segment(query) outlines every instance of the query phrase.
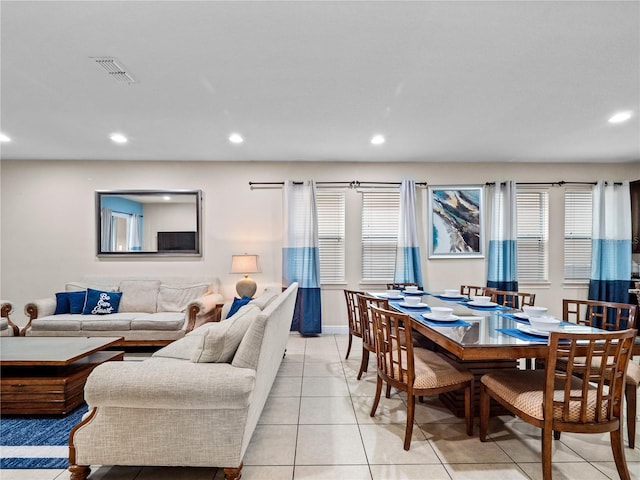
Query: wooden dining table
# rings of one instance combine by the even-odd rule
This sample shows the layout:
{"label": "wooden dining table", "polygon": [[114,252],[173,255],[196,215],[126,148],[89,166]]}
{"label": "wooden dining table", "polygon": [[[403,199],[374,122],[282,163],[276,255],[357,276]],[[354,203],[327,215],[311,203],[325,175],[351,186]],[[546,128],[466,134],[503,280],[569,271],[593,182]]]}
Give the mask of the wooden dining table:
{"label": "wooden dining table", "polygon": [[[388,298],[390,308],[408,314],[411,321],[412,329],[423,335],[430,347],[446,356],[449,360],[473,373],[476,380],[474,400],[477,416],[478,410],[480,376],[490,371],[519,368],[519,359],[545,358],[547,354],[548,335],[533,332],[524,314],[518,310],[493,304],[488,306],[475,306],[474,302],[465,297],[446,297],[442,294],[419,292],[421,303],[417,306],[410,306],[402,299]],[[464,417],[464,395],[462,390],[440,394],[440,399],[457,416]],[[453,314],[456,318],[452,321],[434,321],[428,319],[430,307],[453,307]],[[600,329],[563,322],[559,328],[568,332],[598,332]],[[507,412],[496,403],[491,406],[492,416]],[[387,297],[386,292],[370,292],[372,295],[383,298]]]}

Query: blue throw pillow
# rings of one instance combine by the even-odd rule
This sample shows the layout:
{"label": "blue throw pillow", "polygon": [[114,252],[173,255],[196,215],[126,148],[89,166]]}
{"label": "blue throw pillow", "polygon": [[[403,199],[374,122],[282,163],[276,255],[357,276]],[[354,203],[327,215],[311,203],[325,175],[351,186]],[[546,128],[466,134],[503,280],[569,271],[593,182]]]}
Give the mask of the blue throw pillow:
{"label": "blue throw pillow", "polygon": [[82,313],[86,315],[92,314],[97,315],[101,315],[117,313],[122,294],[122,292],[111,292],[96,290],[89,288],[87,291],[86,299]]}
{"label": "blue throw pillow", "polygon": [[249,297],[244,296],[241,298],[234,298],[232,305],[226,317],[226,318],[230,318],[232,316],[243,306],[249,303],[252,299]]}
{"label": "blue throw pillow", "polygon": [[85,302],[86,295],[86,291],[77,291],[73,292],[68,292],[67,294],[69,301],[70,308],[69,313],[74,314],[81,314],[83,310]]}
{"label": "blue throw pillow", "polygon": [[55,310],[54,315],[65,314],[70,313],[70,306],[68,292],[60,292],[55,294],[56,298],[56,306]]}

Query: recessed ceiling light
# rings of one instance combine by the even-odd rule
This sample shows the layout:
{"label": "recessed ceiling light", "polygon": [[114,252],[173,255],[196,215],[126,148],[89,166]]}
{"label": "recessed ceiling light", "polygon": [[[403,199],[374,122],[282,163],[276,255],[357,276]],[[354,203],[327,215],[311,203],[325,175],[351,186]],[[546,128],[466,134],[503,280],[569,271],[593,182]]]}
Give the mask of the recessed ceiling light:
{"label": "recessed ceiling light", "polygon": [[376,145],[380,145],[385,143],[385,137],[382,135],[374,135],[371,139],[371,144]]}
{"label": "recessed ceiling light", "polygon": [[609,123],[620,123],[624,122],[628,120],[632,117],[632,112],[630,111],[626,111],[622,112],[619,112],[615,114],[611,117],[608,119]]}
{"label": "recessed ceiling light", "polygon": [[243,143],[244,139],[243,138],[240,134],[236,133],[232,133],[228,138],[230,142],[237,144]]}
{"label": "recessed ceiling light", "polygon": [[128,141],[128,139],[122,134],[118,133],[114,133],[110,135],[110,138],[113,142],[118,143],[127,143]]}
{"label": "recessed ceiling light", "polygon": [[11,138],[6,135],[2,133],[0,133],[0,142],[10,142],[11,140]]}

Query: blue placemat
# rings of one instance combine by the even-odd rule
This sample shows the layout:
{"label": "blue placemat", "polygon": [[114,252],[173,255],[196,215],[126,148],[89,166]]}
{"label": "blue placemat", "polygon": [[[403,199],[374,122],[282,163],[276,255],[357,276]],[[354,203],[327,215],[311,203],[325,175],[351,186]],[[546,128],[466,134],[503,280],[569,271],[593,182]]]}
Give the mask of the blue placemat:
{"label": "blue placemat", "polygon": [[446,327],[467,326],[471,326],[470,323],[460,319],[450,322],[442,322],[432,321],[426,318],[419,314],[412,314],[411,317],[421,323],[425,324],[429,326],[438,327]]}
{"label": "blue placemat", "polygon": [[518,329],[506,329],[500,328],[496,330],[506,335],[530,342],[534,342],[547,344],[548,340],[547,338],[529,334],[522,331]]}
{"label": "blue placemat", "polygon": [[511,308],[498,305],[497,306],[485,307],[481,307],[470,305],[466,302],[462,301],[463,302],[457,302],[467,307],[468,308],[481,311],[498,311],[511,310]]}
{"label": "blue placemat", "polygon": [[467,302],[470,300],[468,298],[458,297],[453,298],[441,295],[431,295],[434,296],[434,297],[444,301],[462,303]]}

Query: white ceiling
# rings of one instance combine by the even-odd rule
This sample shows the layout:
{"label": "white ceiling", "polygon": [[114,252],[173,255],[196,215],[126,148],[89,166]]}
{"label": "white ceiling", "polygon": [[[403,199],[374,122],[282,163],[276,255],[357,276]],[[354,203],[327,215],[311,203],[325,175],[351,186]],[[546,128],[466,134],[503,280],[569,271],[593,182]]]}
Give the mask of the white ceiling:
{"label": "white ceiling", "polygon": [[[1,35],[1,131],[13,139],[1,145],[1,159],[272,161],[394,161],[640,162],[640,1],[468,1],[379,2],[109,1],[2,1],[0,5]],[[114,81],[89,58],[101,56],[115,56],[139,82],[131,85]],[[606,120],[618,110],[634,110],[632,121],[614,126]],[[123,146],[108,139],[111,132],[123,132],[131,140]],[[240,132],[247,140],[235,146],[226,139],[231,132]],[[375,147],[368,142],[376,132],[386,135],[386,144]]]}

